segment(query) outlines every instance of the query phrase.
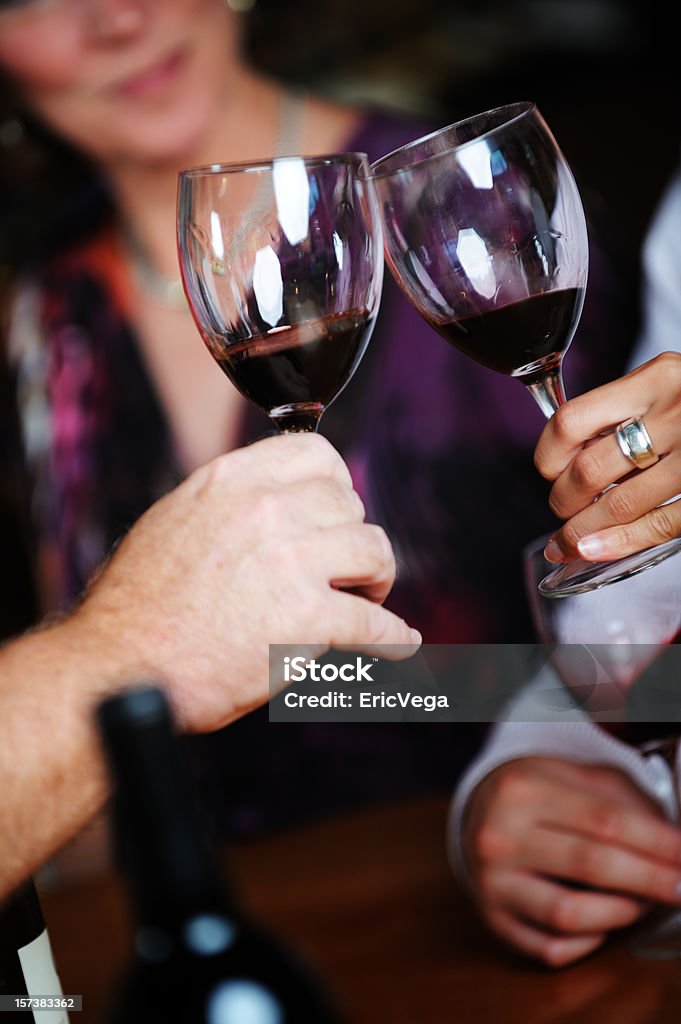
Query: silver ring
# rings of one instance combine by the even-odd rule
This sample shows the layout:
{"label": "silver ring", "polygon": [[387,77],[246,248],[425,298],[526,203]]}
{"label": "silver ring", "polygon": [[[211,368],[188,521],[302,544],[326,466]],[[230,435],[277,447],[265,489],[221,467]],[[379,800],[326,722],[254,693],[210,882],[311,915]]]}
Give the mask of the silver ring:
{"label": "silver ring", "polygon": [[616,431],[617,442],[623,455],[638,469],[646,469],[659,461],[659,457],[655,450],[650,437],[641,418],[632,417],[617,426]]}

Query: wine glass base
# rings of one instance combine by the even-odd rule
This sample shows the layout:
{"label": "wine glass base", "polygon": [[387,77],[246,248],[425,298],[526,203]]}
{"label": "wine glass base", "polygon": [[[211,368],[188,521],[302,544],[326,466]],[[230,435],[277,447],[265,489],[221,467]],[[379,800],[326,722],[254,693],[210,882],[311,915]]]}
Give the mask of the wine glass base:
{"label": "wine glass base", "polygon": [[610,562],[589,562],[579,559],[560,565],[544,577],[538,584],[538,589],[542,596],[555,599],[589,592],[619,581],[642,572],[663,561],[681,549],[681,537],[654,547]]}
{"label": "wine glass base", "polygon": [[640,929],[629,941],[629,950],[634,956],[656,960],[681,959],[681,911],[671,911],[667,909],[654,914],[643,923]]}

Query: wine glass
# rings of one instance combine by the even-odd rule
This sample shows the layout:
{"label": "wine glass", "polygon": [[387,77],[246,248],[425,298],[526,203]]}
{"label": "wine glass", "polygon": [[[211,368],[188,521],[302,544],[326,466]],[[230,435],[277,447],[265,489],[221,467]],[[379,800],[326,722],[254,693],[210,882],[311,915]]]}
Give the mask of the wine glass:
{"label": "wine glass", "polygon": [[[539,639],[551,649],[551,661],[567,690],[545,691],[540,699],[560,712],[580,706],[599,726],[633,744],[645,757],[662,756],[672,771],[677,819],[681,808],[679,761],[681,725],[681,701],[679,691],[678,657],[681,640],[681,556],[660,560],[645,572],[629,576],[618,584],[572,595],[560,602],[542,595],[537,586],[549,567],[543,553],[548,534],[527,546],[524,553],[525,578],[532,614]],[[636,955],[658,959],[681,957],[681,912],[665,907],[653,915],[634,936],[629,947]]]}
{"label": "wine glass", "polygon": [[379,307],[383,273],[383,246],[380,220],[366,154],[348,153],[310,158],[284,157],[259,163],[213,165],[183,170],[179,177],[177,227],[180,268],[189,305],[202,338],[220,367],[243,395],[266,412],[280,431],[316,432],[322,414],[353,376],[369,342]]}
{"label": "wine glass", "polygon": [[[401,289],[427,322],[451,344],[485,366],[521,380],[548,419],[566,399],[562,379],[562,361],[580,320],[588,274],[588,239],[584,211],[573,175],[551,132],[533,102],[517,102],[479,114],[409,143],[371,164],[384,227],[387,262]],[[539,582],[543,593],[556,596],[594,589],[628,575],[680,549],[681,541],[675,541],[617,562],[595,563],[577,559],[552,571]]]}

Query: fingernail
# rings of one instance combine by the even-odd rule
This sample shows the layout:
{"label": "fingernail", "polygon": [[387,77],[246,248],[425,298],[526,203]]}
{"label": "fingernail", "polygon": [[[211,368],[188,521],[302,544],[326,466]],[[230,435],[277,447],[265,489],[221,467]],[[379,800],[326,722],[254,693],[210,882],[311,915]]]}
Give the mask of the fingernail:
{"label": "fingernail", "polygon": [[544,556],[546,560],[555,563],[564,561],[564,555],[558,543],[552,538],[545,547],[544,552]]}
{"label": "fingernail", "polygon": [[604,555],[607,551],[607,543],[596,536],[588,536],[579,540],[577,546],[580,554],[587,558],[592,558]]}
{"label": "fingernail", "polygon": [[420,632],[413,628],[410,631],[412,642],[416,645],[421,645],[422,641],[422,636]]}

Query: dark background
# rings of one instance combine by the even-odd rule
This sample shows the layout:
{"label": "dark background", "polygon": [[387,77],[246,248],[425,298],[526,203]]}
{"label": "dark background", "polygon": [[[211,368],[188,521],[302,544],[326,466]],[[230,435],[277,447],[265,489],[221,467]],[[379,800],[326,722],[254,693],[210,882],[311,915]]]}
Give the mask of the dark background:
{"label": "dark background", "polygon": [[600,211],[627,250],[637,253],[654,207],[677,162],[681,149],[677,38],[668,21],[667,7],[638,0],[386,0],[257,0],[247,18],[249,50],[254,62],[282,78],[342,99],[426,113],[443,125],[490,107],[520,99],[534,99],[552,128],[593,211]]}

